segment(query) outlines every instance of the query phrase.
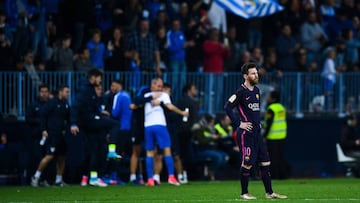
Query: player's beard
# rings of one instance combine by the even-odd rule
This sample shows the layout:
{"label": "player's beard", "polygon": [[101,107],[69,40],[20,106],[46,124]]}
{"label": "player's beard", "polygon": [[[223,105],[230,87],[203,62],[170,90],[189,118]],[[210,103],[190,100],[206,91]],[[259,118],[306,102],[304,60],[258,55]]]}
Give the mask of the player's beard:
{"label": "player's beard", "polygon": [[258,84],[259,80],[258,81],[258,77],[257,77],[253,79],[251,78],[249,78],[249,83],[253,86],[257,84]]}

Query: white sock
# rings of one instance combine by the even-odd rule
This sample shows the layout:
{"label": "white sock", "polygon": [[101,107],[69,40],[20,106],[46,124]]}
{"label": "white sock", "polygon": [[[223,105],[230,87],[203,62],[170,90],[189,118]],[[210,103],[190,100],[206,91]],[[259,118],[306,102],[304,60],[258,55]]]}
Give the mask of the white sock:
{"label": "white sock", "polygon": [[183,179],[183,175],[182,174],[178,174],[178,180],[179,180]]}
{"label": "white sock", "polygon": [[136,180],[136,174],[130,174],[130,181],[132,181]]}
{"label": "white sock", "polygon": [[37,170],[35,174],[34,175],[35,178],[38,179],[39,179],[42,173],[41,171]]}
{"label": "white sock", "polygon": [[154,174],[153,177],[155,181],[160,182],[160,175],[158,174]]}
{"label": "white sock", "polygon": [[58,183],[61,183],[62,181],[62,175],[56,175],[56,181],[54,182]]}

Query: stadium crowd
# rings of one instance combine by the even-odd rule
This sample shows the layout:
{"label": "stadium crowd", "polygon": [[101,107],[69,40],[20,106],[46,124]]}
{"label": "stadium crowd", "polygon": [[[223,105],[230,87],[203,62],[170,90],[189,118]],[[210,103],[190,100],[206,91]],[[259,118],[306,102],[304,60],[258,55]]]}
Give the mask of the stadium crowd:
{"label": "stadium crowd", "polygon": [[[191,104],[195,107],[190,110],[189,120],[184,124],[179,116],[175,116],[175,121],[168,125],[170,136],[176,135],[181,140],[172,142],[180,144],[184,152],[173,150],[175,168],[178,180],[182,183],[186,182],[187,170],[191,170],[194,162],[190,159],[195,153],[198,158],[197,162],[206,169],[203,175],[212,180],[218,178],[218,170],[229,162],[233,166],[238,168],[238,150],[230,138],[233,134],[228,118],[221,114],[218,119],[206,114],[202,118],[198,113],[196,103],[196,86],[186,84],[186,80],[184,72],[203,72],[210,73],[239,72],[242,64],[251,61],[258,64],[260,76],[271,75],[281,78],[282,72],[300,71],[305,72],[321,72],[326,82],[324,88],[330,94],[338,72],[358,71],[360,66],[359,52],[360,44],[360,0],[329,0],[319,1],[281,0],[284,10],[273,15],[261,18],[245,19],[225,11],[212,1],[200,0],[130,0],[126,1],[114,0],[3,0],[0,4],[0,71],[26,71],[36,83],[40,96],[37,106],[28,107],[27,112],[33,110],[39,114],[32,120],[27,118],[28,125],[36,124],[30,146],[37,159],[22,157],[21,170],[29,169],[25,184],[34,173],[38,181],[32,185],[39,185],[40,171],[29,161],[39,159],[42,148],[39,144],[42,133],[40,129],[40,104],[44,105],[49,97],[41,98],[41,89],[44,85],[37,73],[44,71],[90,71],[94,68],[103,71],[123,71],[147,73],[156,73],[161,77],[164,72],[170,72],[174,74],[172,91],[183,91],[183,96],[176,104],[184,110]],[[96,155],[90,155],[90,166],[84,166],[82,184],[90,174],[90,182],[94,173],[85,174],[85,170],[95,167],[105,182],[92,182],[93,185],[102,186],[113,183],[120,184],[124,181],[104,165],[119,165],[117,161],[106,163],[106,153],[115,151],[111,138],[105,136],[108,132],[101,132],[103,136]],[[141,184],[143,172],[131,164],[131,160],[136,161],[141,169],[141,153],[135,149],[129,139],[125,144],[121,143],[112,159],[123,157],[122,162],[128,157],[127,168],[130,164],[129,181]],[[99,93],[95,99],[108,102],[97,107],[108,112],[108,116],[112,116],[112,97],[126,86],[107,94]],[[7,137],[5,132],[1,137],[1,150],[6,149]],[[57,174],[55,182],[62,183],[62,174]],[[93,156],[99,156],[98,160],[100,167],[93,163]],[[176,124],[184,125],[179,132],[174,131]],[[132,102],[136,107],[137,98],[131,98]],[[166,113],[166,118],[171,120],[171,113]],[[155,175],[160,172],[154,165]],[[176,153],[180,153],[179,159],[175,158]],[[58,91],[52,95],[57,98]],[[69,117],[63,121],[71,122]]]}

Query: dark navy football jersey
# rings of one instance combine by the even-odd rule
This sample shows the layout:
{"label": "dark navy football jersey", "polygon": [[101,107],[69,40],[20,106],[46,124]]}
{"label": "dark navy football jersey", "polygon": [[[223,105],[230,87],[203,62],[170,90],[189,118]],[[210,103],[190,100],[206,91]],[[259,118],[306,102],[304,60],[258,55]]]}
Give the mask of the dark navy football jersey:
{"label": "dark navy football jersey", "polygon": [[[229,116],[233,123],[236,127],[239,127],[240,123],[240,121],[246,122],[250,122],[252,123],[254,128],[259,129],[260,129],[260,93],[258,87],[255,86],[253,90],[249,90],[243,83],[240,88],[232,95],[230,97],[226,103],[224,108],[226,112]],[[236,118],[233,112],[234,107],[235,108],[239,111],[238,112],[240,117],[240,119]]]}

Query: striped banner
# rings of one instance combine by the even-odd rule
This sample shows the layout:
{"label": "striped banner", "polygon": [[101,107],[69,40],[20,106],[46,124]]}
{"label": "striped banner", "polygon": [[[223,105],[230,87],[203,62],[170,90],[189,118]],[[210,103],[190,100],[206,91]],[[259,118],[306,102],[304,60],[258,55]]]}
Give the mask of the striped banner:
{"label": "striped banner", "polygon": [[216,0],[213,2],[215,2],[221,7],[228,11],[247,19],[266,16],[273,14],[282,10],[284,10],[282,6],[277,3],[279,2],[272,0]]}

